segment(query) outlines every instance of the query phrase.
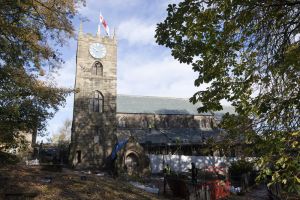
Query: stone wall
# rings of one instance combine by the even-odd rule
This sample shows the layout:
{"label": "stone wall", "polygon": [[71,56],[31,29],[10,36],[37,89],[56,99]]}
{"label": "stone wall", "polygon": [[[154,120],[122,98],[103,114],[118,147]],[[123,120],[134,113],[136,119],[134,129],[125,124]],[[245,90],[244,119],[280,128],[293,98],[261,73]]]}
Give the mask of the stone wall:
{"label": "stone wall", "polygon": [[151,114],[139,114],[131,113],[133,114],[127,113],[117,113],[117,124],[118,128],[131,128],[140,129],[153,128],[160,129],[183,128],[199,128],[204,130],[211,129],[216,125],[215,121],[213,116],[187,115],[173,115]]}
{"label": "stone wall", "polygon": [[[77,91],[74,98],[74,104],[72,130],[70,160],[73,166],[80,168],[101,167],[103,164],[106,158],[110,154],[113,147],[116,142],[116,82],[117,42],[114,38],[94,36],[80,32],[78,38],[78,43],[76,63],[76,75],[75,88]],[[101,59],[96,59],[91,56],[89,52],[89,45],[96,42],[103,44],[106,48],[106,56]],[[94,93],[98,93],[102,100],[98,103],[104,106],[99,106],[100,111],[93,110]],[[96,62],[102,63],[101,73],[96,74],[94,68]]]}
{"label": "stone wall", "polygon": [[125,146],[125,147],[120,150],[117,154],[116,164],[119,173],[124,173],[124,172],[130,175],[137,175],[142,176],[151,174],[150,173],[150,161],[148,157],[145,153],[143,147],[137,142],[135,138],[131,137],[129,137],[128,141]]}

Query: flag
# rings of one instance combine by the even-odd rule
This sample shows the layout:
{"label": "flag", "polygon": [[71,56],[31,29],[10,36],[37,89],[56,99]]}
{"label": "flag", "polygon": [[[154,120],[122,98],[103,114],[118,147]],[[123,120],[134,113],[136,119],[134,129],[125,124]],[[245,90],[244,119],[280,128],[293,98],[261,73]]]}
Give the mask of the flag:
{"label": "flag", "polygon": [[106,22],[101,13],[100,11],[100,18],[99,16],[100,21],[102,24],[108,36],[110,35],[109,32],[109,28]]}

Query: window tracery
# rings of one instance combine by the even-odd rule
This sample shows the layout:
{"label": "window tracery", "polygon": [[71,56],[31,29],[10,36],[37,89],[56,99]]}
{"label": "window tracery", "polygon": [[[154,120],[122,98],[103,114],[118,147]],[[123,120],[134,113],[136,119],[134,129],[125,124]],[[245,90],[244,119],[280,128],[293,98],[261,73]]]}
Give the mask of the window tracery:
{"label": "window tracery", "polygon": [[102,113],[104,109],[103,106],[104,108],[104,98],[102,93],[98,91],[94,91],[92,98],[90,100],[90,106],[89,104],[90,110],[91,112],[95,112]]}
{"label": "window tracery", "polygon": [[102,66],[101,62],[97,61],[93,64],[93,68],[92,66],[93,70],[92,71],[94,75],[104,76],[103,75],[103,64]]}

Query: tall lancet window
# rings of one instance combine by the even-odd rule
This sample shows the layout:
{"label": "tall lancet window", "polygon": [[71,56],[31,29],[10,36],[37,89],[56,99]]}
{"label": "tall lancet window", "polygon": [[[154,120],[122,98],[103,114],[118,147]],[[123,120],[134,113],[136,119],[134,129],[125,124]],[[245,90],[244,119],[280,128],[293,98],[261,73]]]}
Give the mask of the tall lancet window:
{"label": "tall lancet window", "polygon": [[101,62],[97,61],[93,64],[93,70],[92,71],[94,75],[96,75],[103,76],[103,64],[102,66]]}
{"label": "tall lancet window", "polygon": [[89,110],[92,112],[97,112],[101,113],[103,112],[104,102],[104,98],[101,92],[97,91],[96,90],[93,94],[93,96],[90,100]]}

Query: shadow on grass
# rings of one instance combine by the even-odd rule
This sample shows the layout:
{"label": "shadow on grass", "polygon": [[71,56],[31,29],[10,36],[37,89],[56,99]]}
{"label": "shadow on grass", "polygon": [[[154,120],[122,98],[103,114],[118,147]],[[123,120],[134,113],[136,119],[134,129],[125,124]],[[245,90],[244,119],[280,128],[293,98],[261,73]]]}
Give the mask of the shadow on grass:
{"label": "shadow on grass", "polygon": [[60,172],[41,171],[40,167],[32,167],[9,165],[0,168],[0,185],[4,187],[0,187],[0,198],[12,200],[19,199],[90,199],[125,199],[134,200],[143,199],[147,200],[154,199],[159,199],[157,195],[150,194],[136,188],[127,183],[117,179],[115,180],[110,177],[99,177],[95,175],[84,175],[86,179],[81,180],[81,176],[84,176],[80,172],[76,172],[69,170],[64,170]]}

